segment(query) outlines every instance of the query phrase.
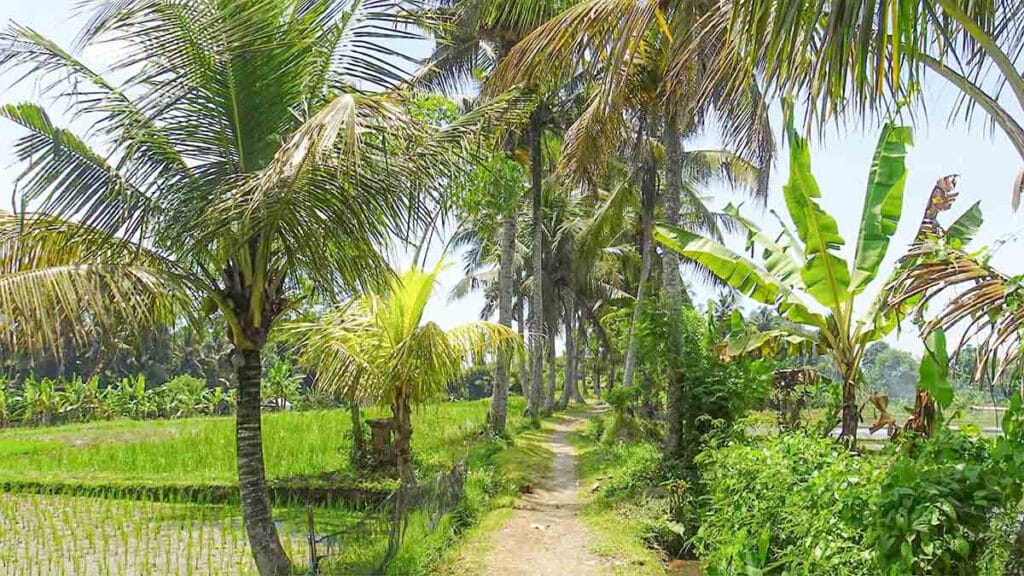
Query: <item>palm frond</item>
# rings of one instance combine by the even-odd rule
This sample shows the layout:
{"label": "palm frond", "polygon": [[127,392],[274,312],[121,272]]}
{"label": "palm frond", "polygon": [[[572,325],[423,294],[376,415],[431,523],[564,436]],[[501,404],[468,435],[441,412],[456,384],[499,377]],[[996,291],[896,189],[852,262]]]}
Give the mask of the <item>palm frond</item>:
{"label": "palm frond", "polygon": [[83,231],[81,225],[38,214],[14,215],[0,211],[0,331],[0,339],[15,349],[33,349],[57,345],[66,335],[85,343],[90,333],[97,331],[137,330],[163,323],[171,323],[180,315],[194,318],[196,301],[186,280],[174,271],[173,264],[136,245],[114,238],[98,241],[98,231]]}

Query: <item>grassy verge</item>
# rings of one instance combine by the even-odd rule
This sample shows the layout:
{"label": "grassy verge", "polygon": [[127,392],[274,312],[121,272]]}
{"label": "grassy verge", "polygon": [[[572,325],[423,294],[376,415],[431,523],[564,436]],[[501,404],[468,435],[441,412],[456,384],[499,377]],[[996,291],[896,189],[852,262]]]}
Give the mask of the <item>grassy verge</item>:
{"label": "grassy verge", "polygon": [[599,435],[609,422],[597,425],[597,420],[610,420],[610,414],[592,416],[585,429],[572,434],[571,440],[577,451],[581,490],[585,492],[587,501],[580,516],[591,535],[591,548],[597,554],[614,559],[613,572],[619,575],[665,575],[664,553],[647,546],[654,539],[655,531],[662,528],[653,524],[652,519],[664,517],[667,504],[664,498],[650,493],[660,456],[655,446],[642,442],[605,444],[600,442]]}

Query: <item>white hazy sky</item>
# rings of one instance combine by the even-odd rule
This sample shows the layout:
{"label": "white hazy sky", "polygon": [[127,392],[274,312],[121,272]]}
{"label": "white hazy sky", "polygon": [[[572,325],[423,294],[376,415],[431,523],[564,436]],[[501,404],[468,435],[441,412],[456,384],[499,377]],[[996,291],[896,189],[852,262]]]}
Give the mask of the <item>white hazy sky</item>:
{"label": "white hazy sky", "polygon": [[[934,79],[926,84],[928,115],[920,115],[915,126],[916,145],[911,149],[908,160],[909,176],[906,190],[903,220],[890,248],[883,272],[887,271],[913,237],[928,196],[936,180],[947,174],[961,174],[957,209],[963,210],[976,200],[981,200],[986,221],[977,240],[977,245],[992,243],[1021,231],[1024,220],[1010,209],[1010,189],[1014,178],[1024,163],[1001,133],[990,134],[980,121],[970,130],[962,122],[948,126],[946,120],[957,92],[940,80]],[[815,143],[812,152],[813,168],[823,192],[823,209],[836,216],[850,252],[856,240],[868,168],[877,135],[877,125],[862,130],[855,126],[839,134],[833,130]],[[65,46],[70,46],[82,19],[71,16],[75,0],[0,0],[0,22],[14,21],[34,28]],[[455,303],[447,303],[447,292],[460,277],[461,267],[455,265],[442,276],[442,286],[428,312],[430,318],[445,326],[476,319],[482,300],[477,295]],[[20,133],[16,125],[0,122],[0,206],[10,206],[15,180],[20,168],[14,162],[11,146]],[[994,258],[996,265],[1009,274],[1024,273],[1024,261],[1020,258],[1021,243],[1012,241],[1004,245]],[[780,190],[789,170],[784,149],[773,172],[768,207],[786,213]],[[10,78],[0,77],[0,104],[31,99],[31,84],[9,89]],[[894,344],[913,351],[922,349],[912,327],[888,339]],[[717,204],[742,201],[722,189],[710,188],[707,193],[714,196]],[[765,228],[772,228],[769,216],[748,204],[747,215],[764,222]],[[86,62],[102,71],[105,58],[100,54],[85,54]],[[692,143],[690,147],[714,147],[714,139],[709,136]],[[698,297],[703,299],[713,295],[706,287],[694,285]],[[867,293],[861,306],[866,306],[873,293]],[[732,241],[737,248],[743,246],[738,238]],[[1020,109],[1010,109],[1018,117],[1022,116]],[[57,119],[60,110],[50,110]]]}

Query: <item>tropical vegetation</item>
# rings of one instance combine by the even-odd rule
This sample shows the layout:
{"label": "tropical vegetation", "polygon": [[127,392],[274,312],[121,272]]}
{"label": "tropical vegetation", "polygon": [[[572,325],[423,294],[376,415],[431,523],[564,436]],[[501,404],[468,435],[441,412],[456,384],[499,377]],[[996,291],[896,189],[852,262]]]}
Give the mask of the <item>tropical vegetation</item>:
{"label": "tropical vegetation", "polygon": [[[31,96],[0,108],[16,138],[8,151],[16,167],[9,211],[0,211],[0,553],[3,573],[418,574],[491,573],[549,563],[560,572],[752,574],[1018,574],[1024,566],[1023,295],[1019,270],[998,270],[998,249],[1013,237],[985,246],[981,205],[1007,200],[989,193],[953,218],[947,214],[976,165],[931,175],[936,147],[913,145],[927,130],[933,107],[950,104],[953,131],[982,119],[1024,160],[1022,49],[1024,6],[1020,1],[572,0],[84,0],[76,40],[67,47],[17,22],[0,32],[0,75]],[[823,169],[856,125],[877,138],[865,174],[855,241],[839,232],[849,172]],[[935,183],[919,222],[914,204],[918,178]],[[1024,188],[1022,171],[1008,202],[1016,208]]]}

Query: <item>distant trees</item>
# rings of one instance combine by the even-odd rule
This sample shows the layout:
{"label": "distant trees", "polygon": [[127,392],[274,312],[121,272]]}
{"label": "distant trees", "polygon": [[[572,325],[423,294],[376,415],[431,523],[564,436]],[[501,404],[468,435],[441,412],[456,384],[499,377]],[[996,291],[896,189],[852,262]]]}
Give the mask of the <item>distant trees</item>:
{"label": "distant trees", "polygon": [[913,399],[918,379],[918,359],[908,352],[892,347],[885,342],[879,341],[871,344],[866,350],[862,358],[861,367],[864,382],[867,390],[876,393],[887,394],[890,398]]}

